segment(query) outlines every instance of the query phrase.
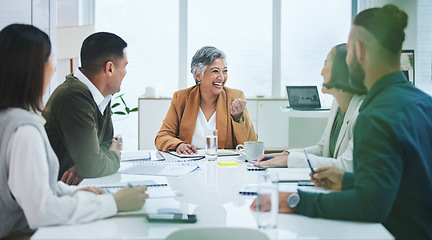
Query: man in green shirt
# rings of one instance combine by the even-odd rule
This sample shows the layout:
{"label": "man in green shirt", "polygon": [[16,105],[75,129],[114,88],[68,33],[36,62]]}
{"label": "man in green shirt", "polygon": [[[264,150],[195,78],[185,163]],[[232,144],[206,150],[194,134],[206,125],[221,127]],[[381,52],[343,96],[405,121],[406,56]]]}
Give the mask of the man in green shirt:
{"label": "man in green shirt", "polygon": [[59,160],[60,166],[59,179],[68,184],[76,185],[84,178],[99,177],[115,173],[120,165],[120,153],[117,142],[113,138],[113,126],[111,118],[111,95],[119,91],[121,83],[126,73],[127,58],[125,49],[128,45],[123,39],[112,33],[101,32],[90,35],[83,43],[81,50],[81,66],[74,73],[67,76],[65,82],[58,86],[49,99],[42,115],[46,120],[45,128],[51,144]]}
{"label": "man in green shirt", "polygon": [[[363,11],[357,15],[350,31],[347,60],[353,85],[364,84],[369,91],[360,109],[354,133],[353,163],[354,173],[344,172],[333,167],[316,168],[315,185],[328,187],[339,191],[331,192],[326,194],[306,192],[299,189],[297,193],[279,193],[279,213],[295,213],[313,217],[374,222],[382,223],[397,239],[432,239],[432,98],[408,82],[400,68],[400,54],[405,36],[404,29],[407,25],[408,15],[393,5],[387,5],[381,8],[374,8]],[[250,207],[256,210],[256,201]]]}

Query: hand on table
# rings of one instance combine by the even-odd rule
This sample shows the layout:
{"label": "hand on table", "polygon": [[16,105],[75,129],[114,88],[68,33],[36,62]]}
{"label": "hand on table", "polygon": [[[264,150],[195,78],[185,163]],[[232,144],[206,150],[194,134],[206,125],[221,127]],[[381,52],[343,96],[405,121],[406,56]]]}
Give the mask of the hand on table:
{"label": "hand on table", "polygon": [[[279,192],[279,203],[278,212],[281,213],[293,213],[294,211],[294,209],[290,208],[287,203],[287,201],[288,197],[293,193],[291,192]],[[262,203],[261,210],[265,212],[271,210],[271,201],[269,196],[262,196]],[[257,199],[255,199],[251,205],[250,207],[253,211],[257,211]]]}
{"label": "hand on table", "polygon": [[116,152],[116,153],[119,157],[120,159],[121,157],[121,152],[120,152],[117,140],[113,139],[112,138],[112,142],[109,148],[109,150],[113,150],[112,151]]}
{"label": "hand on table", "polygon": [[147,188],[146,186],[142,186],[138,187],[126,187],[121,189],[115,193],[113,195],[114,199],[116,203],[118,212],[129,211],[135,211],[140,210],[145,202],[145,201],[149,196],[144,192],[148,189]]}
{"label": "hand on table", "polygon": [[191,144],[183,143],[182,143],[177,146],[176,151],[178,154],[191,155],[198,153],[196,147]]}
{"label": "hand on table", "polygon": [[82,178],[76,174],[75,170],[75,166],[74,166],[69,169],[65,171],[61,179],[61,181],[69,185],[77,185],[84,179]]}
{"label": "hand on table", "polygon": [[311,179],[315,184],[315,186],[320,187],[325,187],[334,190],[340,190],[342,189],[342,185],[343,177],[345,172],[344,171],[333,166],[329,166],[331,167],[324,167],[316,169],[315,170],[315,175],[312,177],[310,172]]}
{"label": "hand on table", "polygon": [[230,112],[235,121],[237,121],[241,118],[242,114],[246,107],[246,100],[245,100],[238,98],[233,101],[231,106],[230,108]]}
{"label": "hand on table", "polygon": [[[281,152],[283,153],[279,153],[265,154],[263,155],[256,161],[252,163],[258,166],[270,166],[283,167],[287,167],[287,160],[289,153],[290,152]],[[271,158],[272,156],[272,159],[266,160],[263,159],[270,158]]]}

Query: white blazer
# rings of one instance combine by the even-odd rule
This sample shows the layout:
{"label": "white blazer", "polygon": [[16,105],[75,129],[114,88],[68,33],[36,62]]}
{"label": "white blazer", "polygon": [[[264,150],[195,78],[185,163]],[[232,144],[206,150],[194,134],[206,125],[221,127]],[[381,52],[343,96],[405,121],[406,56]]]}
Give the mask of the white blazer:
{"label": "white blazer", "polygon": [[[316,145],[305,148],[308,154],[309,159],[313,168],[329,166],[334,166],[346,171],[353,172],[353,136],[354,128],[359,111],[359,109],[363,101],[365,96],[354,95],[351,100],[344,118],[339,134],[335,148],[334,155],[330,157],[330,136],[332,128],[338,109],[338,105],[336,100],[333,101],[330,111],[330,115],[324,132],[320,140]],[[287,161],[288,167],[308,167],[305,155],[302,149],[293,149],[288,151],[289,153]]]}

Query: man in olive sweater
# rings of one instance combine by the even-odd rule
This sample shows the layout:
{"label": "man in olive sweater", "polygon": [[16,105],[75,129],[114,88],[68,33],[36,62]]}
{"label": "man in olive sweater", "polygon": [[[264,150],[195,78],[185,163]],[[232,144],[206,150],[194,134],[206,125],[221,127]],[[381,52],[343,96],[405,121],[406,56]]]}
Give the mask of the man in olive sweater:
{"label": "man in olive sweater", "polygon": [[[348,62],[352,84],[364,84],[369,92],[360,108],[354,132],[353,173],[344,172],[334,167],[327,167],[316,169],[315,184],[337,190],[342,190],[325,194],[321,193],[314,193],[298,190],[298,193],[279,193],[279,212],[300,214],[312,217],[374,222],[382,223],[385,228],[398,239],[432,239],[432,98],[408,82],[400,69],[400,55],[405,35],[404,29],[407,25],[407,14],[393,5],[387,5],[381,8],[367,9],[357,15],[352,26],[348,42]],[[255,201],[251,208],[256,209]]]}
{"label": "man in olive sweater", "polygon": [[85,178],[99,177],[115,173],[120,165],[120,153],[117,142],[113,138],[113,126],[111,118],[111,95],[119,91],[121,83],[126,73],[127,58],[126,51],[127,43],[116,34],[101,32],[90,35],[83,43],[81,50],[81,66],[74,73],[67,76],[65,82],[58,86],[49,99],[43,112],[43,116],[46,120],[45,128],[51,144],[60,162],[59,179],[68,184],[75,185]]}

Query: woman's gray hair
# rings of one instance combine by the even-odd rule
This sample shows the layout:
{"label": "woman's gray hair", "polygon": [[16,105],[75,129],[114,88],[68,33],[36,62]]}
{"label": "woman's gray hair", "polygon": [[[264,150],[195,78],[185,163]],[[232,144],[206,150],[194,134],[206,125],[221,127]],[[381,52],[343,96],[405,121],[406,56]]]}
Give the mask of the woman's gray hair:
{"label": "woman's gray hair", "polygon": [[206,69],[208,65],[209,65],[217,58],[223,58],[223,59],[226,65],[225,55],[222,51],[214,47],[210,46],[204,46],[196,52],[192,59],[191,64],[191,74],[192,72],[194,78],[197,85],[199,85],[199,83],[197,79],[196,80],[195,71],[196,71],[202,76],[203,76]]}

